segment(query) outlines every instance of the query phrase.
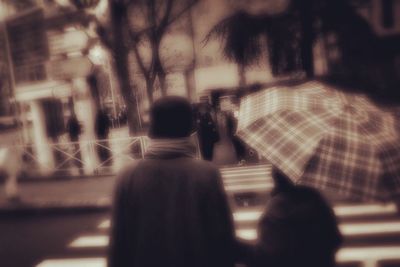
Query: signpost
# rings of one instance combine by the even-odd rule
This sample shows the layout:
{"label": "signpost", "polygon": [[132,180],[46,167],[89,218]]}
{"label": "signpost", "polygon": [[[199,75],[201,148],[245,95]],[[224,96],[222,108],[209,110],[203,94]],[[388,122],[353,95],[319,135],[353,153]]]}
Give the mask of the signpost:
{"label": "signpost", "polygon": [[86,57],[74,57],[60,60],[50,61],[47,65],[48,76],[55,80],[64,80],[76,78],[81,77],[85,77],[91,73],[93,66],[92,62]]}

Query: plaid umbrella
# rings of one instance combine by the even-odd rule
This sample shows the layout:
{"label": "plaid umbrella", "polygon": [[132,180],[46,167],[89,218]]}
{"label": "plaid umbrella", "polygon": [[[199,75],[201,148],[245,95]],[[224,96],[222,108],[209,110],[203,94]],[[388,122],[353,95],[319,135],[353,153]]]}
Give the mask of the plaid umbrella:
{"label": "plaid umbrella", "polygon": [[380,108],[374,104],[365,96],[358,94],[343,93],[318,82],[309,82],[293,87],[273,87],[242,98],[239,116],[238,135],[294,181],[303,184],[327,190],[333,190],[338,193],[365,200],[377,199],[386,200],[400,193],[400,139],[398,133],[398,126],[394,114]]}

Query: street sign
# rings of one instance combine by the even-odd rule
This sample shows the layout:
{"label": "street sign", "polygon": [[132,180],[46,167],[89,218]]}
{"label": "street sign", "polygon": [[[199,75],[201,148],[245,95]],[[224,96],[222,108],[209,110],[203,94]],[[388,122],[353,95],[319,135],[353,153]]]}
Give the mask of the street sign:
{"label": "street sign", "polygon": [[92,62],[86,57],[76,57],[72,58],[68,58],[63,60],[59,60],[51,61],[47,64],[47,72],[50,77],[55,80],[63,80],[76,78],[80,77],[84,77],[90,74],[92,70],[93,66]]}
{"label": "street sign", "polygon": [[49,42],[50,52],[52,56],[60,54],[65,54],[67,53],[79,51],[86,48],[90,39],[88,35],[84,31],[78,30],[72,30],[74,31],[60,32],[52,32],[48,33],[48,38]]}

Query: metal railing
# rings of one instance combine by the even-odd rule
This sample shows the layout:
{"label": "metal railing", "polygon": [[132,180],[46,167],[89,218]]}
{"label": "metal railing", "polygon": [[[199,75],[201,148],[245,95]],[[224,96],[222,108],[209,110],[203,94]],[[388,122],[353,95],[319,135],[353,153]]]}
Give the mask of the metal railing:
{"label": "metal railing", "polygon": [[[75,142],[49,143],[40,147],[33,145],[18,146],[22,159],[21,169],[23,174],[27,176],[34,176],[44,174],[42,173],[73,176],[78,175],[110,175],[115,174],[122,168],[135,160],[144,158],[145,153],[147,149],[149,140],[147,136],[139,136],[137,137],[115,138],[100,140],[91,140]],[[192,136],[197,148],[197,156],[200,157],[199,146],[196,134]],[[40,155],[45,150],[47,151],[49,160],[45,160]]]}

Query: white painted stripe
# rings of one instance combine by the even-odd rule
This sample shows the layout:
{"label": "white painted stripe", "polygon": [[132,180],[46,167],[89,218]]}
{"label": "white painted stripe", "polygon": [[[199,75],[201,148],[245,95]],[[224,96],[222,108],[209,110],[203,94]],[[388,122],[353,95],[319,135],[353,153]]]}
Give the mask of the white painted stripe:
{"label": "white painted stripe", "polygon": [[[339,227],[344,236],[350,237],[348,236],[363,235],[376,235],[388,233],[400,233],[400,227],[399,229],[397,224],[395,230],[393,226],[390,230],[378,227],[385,227],[383,223],[381,225],[357,225],[355,224],[349,227],[352,227],[350,228],[349,229],[347,225],[340,225]],[[248,240],[255,240],[257,237],[257,233],[256,229],[241,229],[236,231],[236,235],[241,238]],[[357,229],[358,226],[361,228]],[[400,255],[399,253],[399,257],[400,259]]]}
{"label": "white painted stripe", "polygon": [[340,231],[341,231],[343,235],[348,236],[369,235],[388,234],[400,234],[400,221],[395,221],[393,222],[385,222],[363,223],[352,223],[340,224]]}
{"label": "white painted stripe", "polygon": [[248,183],[253,183],[258,182],[256,183],[263,182],[267,183],[268,180],[266,178],[262,177],[263,178],[247,178],[231,180],[223,180],[224,184],[231,184]]}
{"label": "white painted stripe", "polygon": [[[377,266],[376,263],[382,260],[400,260],[400,246],[382,246],[380,247],[376,246],[374,247],[346,247],[339,250],[336,255],[336,260],[339,262],[363,262],[365,267]],[[75,259],[66,258],[64,259],[48,259],[41,262],[35,267],[106,267],[106,262],[105,258],[73,258]],[[257,233],[253,230],[244,229],[236,231],[237,236],[246,240],[255,240]]]}
{"label": "white painted stripe", "polygon": [[36,267],[104,267],[106,266],[106,262],[105,258],[67,258],[63,259],[47,259],[39,263]]}
{"label": "white painted stripe", "polygon": [[265,167],[255,168],[234,168],[220,169],[220,172],[224,173],[228,173],[233,172],[233,173],[238,172],[256,172],[271,171],[272,169],[272,167],[268,166],[263,166]]}
{"label": "white painted stripe", "polygon": [[235,222],[247,222],[258,221],[260,218],[262,214],[262,211],[245,211],[241,212],[237,212],[233,213],[233,217]]}
{"label": "white painted stripe", "polygon": [[270,165],[259,165],[259,166],[241,167],[234,167],[220,168],[221,173],[222,172],[229,171],[246,171],[261,170],[265,170],[272,169],[272,166]]}
{"label": "white painted stripe", "polygon": [[257,231],[254,229],[240,229],[235,231],[237,237],[245,240],[252,241],[256,240],[257,238]]}
{"label": "white painted stripe", "polygon": [[271,176],[271,172],[243,172],[241,173],[221,173],[222,177],[225,179],[230,179],[236,177],[247,177],[256,176],[269,177]]}
{"label": "white painted stripe", "polygon": [[253,191],[251,192],[258,191],[263,191],[272,190],[273,186],[273,184],[271,183],[261,183],[263,184],[258,184],[240,185],[229,185],[225,186],[225,191],[228,192],[236,192]]}
{"label": "white painted stripe", "polygon": [[395,204],[393,203],[392,203],[384,205],[380,204],[366,204],[344,205],[335,205],[334,210],[336,215],[341,217],[354,216],[359,216],[372,215],[376,216],[381,215],[395,214],[397,213],[397,209]]}
{"label": "white painted stripe", "polygon": [[[334,210],[337,216],[340,217],[355,216],[353,217],[361,216],[370,215],[368,216],[377,215],[375,216],[381,215],[385,213],[390,214],[395,214],[396,210],[395,204],[390,204],[385,206],[379,205],[361,204],[359,205],[353,205],[347,206],[343,205],[339,207],[334,207]],[[342,224],[343,230],[341,230],[345,233],[352,234],[356,234],[356,232],[366,233],[367,231],[371,231],[371,233],[378,231],[382,228],[382,232],[386,231],[391,232],[398,232],[400,228],[400,222],[386,222],[364,223],[352,223]],[[263,212],[263,207],[258,210],[242,211],[238,211],[233,213],[233,217],[236,222],[247,222],[258,221]],[[98,228],[103,229],[108,229],[110,226],[110,220],[104,220],[99,224]],[[378,229],[376,230],[370,230],[372,229]],[[355,212],[350,212],[354,210]]]}
{"label": "white painted stripe", "polygon": [[269,168],[261,168],[259,169],[247,169],[229,170],[221,170],[220,172],[223,174],[229,175],[230,174],[235,174],[252,173],[271,173],[271,169]]}
{"label": "white painted stripe", "polygon": [[72,248],[76,248],[95,247],[104,247],[108,245],[108,236],[106,235],[86,235],[88,236],[83,236],[79,237],[73,241],[68,245],[68,247]]}
{"label": "white painted stripe", "polygon": [[107,219],[107,220],[102,221],[98,226],[99,229],[106,229],[110,228],[110,220]]}
{"label": "white painted stripe", "polygon": [[364,262],[364,267],[368,267],[377,266],[378,261],[387,260],[400,260],[400,246],[372,246],[370,247],[346,247],[341,249],[337,252],[336,257],[337,262]]}

